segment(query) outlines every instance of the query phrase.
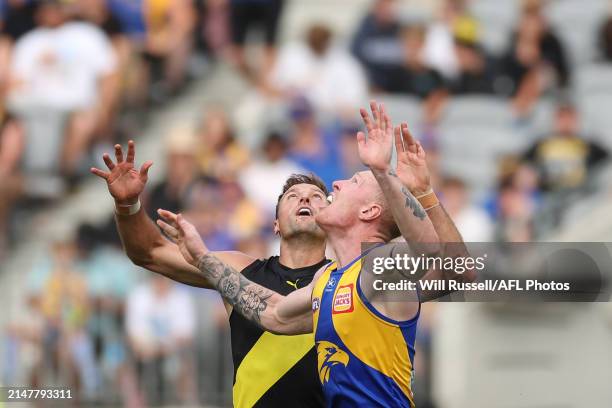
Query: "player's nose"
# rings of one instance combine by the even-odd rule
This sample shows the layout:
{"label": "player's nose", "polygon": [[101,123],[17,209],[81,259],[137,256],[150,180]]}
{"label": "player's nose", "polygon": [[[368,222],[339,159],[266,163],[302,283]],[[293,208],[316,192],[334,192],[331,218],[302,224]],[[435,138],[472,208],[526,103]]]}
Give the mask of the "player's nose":
{"label": "player's nose", "polygon": [[341,186],[342,185],[340,185],[342,181],[338,180],[332,183],[332,186],[335,191],[339,191]]}

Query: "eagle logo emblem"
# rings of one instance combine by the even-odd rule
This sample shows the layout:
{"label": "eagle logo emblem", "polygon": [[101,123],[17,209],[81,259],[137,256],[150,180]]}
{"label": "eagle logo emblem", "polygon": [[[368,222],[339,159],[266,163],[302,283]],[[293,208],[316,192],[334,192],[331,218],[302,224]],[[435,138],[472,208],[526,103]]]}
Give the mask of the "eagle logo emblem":
{"label": "eagle logo emblem", "polygon": [[318,367],[319,375],[321,383],[324,385],[329,381],[331,370],[334,367],[340,365],[347,367],[349,360],[349,355],[332,343],[325,341],[321,341],[317,343]]}

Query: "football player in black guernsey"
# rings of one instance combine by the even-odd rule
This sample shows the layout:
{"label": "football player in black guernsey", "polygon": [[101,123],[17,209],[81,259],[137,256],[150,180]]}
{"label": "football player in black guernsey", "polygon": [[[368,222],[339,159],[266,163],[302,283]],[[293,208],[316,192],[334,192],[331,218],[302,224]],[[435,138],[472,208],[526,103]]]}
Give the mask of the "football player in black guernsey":
{"label": "football player in black guernsey", "polygon": [[[317,357],[312,334],[296,336],[281,336],[266,332],[237,313],[226,303],[231,331],[232,354],[234,366],[233,402],[235,407],[275,407],[280,405],[295,407],[317,407],[325,405],[317,372]],[[274,230],[281,238],[280,255],[264,259],[256,259],[238,251],[215,252],[215,256],[242,273],[250,280],[283,295],[308,285],[317,271],[329,261],[325,259],[325,235],[315,222],[315,214],[327,205],[327,190],[323,182],[314,175],[293,175],[286,182],[277,203]],[[204,288],[211,287],[202,274],[183,257],[181,248],[166,238],[141,207],[139,198],[145,187],[152,162],[147,160],[139,169],[135,168],[135,143],[129,140],[125,159],[120,145],[115,146],[115,163],[107,153],[102,157],[109,171],[92,168],[92,173],[106,180],[109,191],[115,201],[116,222],[127,255],[135,264],[184,284]],[[157,224],[163,227],[163,221],[158,219]]]}

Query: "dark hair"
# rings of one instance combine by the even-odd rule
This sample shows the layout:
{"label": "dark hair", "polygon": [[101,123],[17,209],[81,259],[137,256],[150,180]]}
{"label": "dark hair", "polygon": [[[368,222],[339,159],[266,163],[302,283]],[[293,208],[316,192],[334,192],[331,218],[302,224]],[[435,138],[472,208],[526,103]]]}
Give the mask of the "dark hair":
{"label": "dark hair", "polygon": [[307,175],[303,174],[292,174],[286,181],[283,187],[282,193],[279,195],[275,211],[276,218],[278,218],[278,211],[280,202],[282,198],[288,190],[292,187],[296,185],[303,184],[308,184],[313,185],[321,189],[326,196],[328,195],[328,190],[324,182],[318,177],[312,173]]}

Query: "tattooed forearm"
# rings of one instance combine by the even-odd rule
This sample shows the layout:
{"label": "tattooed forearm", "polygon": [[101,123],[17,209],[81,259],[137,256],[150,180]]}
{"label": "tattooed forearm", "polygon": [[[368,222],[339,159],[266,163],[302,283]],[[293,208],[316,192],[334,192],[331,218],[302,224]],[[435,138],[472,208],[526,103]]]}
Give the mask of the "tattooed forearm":
{"label": "tattooed forearm", "polygon": [[425,219],[427,215],[424,209],[416,199],[410,192],[406,187],[402,187],[402,192],[405,197],[405,207],[409,208],[413,211],[413,215],[421,220]]}
{"label": "tattooed forearm", "polygon": [[248,280],[239,272],[222,262],[212,254],[205,254],[199,259],[198,268],[201,274],[218,290],[222,297],[238,311],[241,315],[259,325],[261,325],[261,314],[268,308],[268,300],[273,296],[274,292],[266,289]]}

